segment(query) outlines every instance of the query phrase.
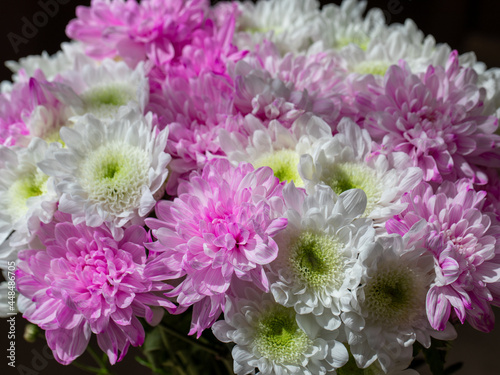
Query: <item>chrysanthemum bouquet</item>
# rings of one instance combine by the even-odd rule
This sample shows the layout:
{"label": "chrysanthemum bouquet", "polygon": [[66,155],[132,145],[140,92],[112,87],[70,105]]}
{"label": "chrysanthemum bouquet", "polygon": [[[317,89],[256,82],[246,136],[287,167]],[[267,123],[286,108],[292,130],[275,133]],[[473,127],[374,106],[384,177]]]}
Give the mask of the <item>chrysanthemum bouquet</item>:
{"label": "chrysanthemum bouquet", "polygon": [[380,9],[364,13],[366,3],[349,0],[320,8],[316,0],[273,0],[254,3],[222,2],[212,6],[204,0],[93,0],[90,7],[76,7],[76,17],[66,28],[71,41],[56,56],[32,56],[7,64],[15,72],[11,82],[3,82],[0,100],[0,257],[5,276],[1,300],[4,317],[18,310],[42,330],[57,361],[69,365],[85,351],[93,335],[112,365],[124,358],[130,345],[144,348],[140,362],[161,374],[223,373],[250,374],[416,374],[413,358],[421,351],[435,374],[444,374],[442,354],[447,341],[456,338],[454,325],[468,323],[479,331],[489,332],[495,323],[492,307],[500,305],[500,139],[498,125],[500,70],[488,70],[470,54],[461,55],[420,32],[412,21],[388,26]]}

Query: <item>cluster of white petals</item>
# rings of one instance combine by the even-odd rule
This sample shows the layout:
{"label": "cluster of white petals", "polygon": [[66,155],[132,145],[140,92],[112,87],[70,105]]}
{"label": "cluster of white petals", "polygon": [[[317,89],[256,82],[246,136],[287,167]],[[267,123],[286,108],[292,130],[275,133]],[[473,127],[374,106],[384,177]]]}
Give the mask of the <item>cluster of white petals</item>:
{"label": "cluster of white petals", "polygon": [[312,155],[304,155],[300,160],[299,170],[308,192],[312,193],[316,185],[320,184],[330,186],[337,195],[354,188],[362,189],[366,194],[368,199],[365,216],[374,220],[376,225],[380,226],[389,218],[401,212],[407,206],[398,202],[401,195],[416,186],[422,179],[422,171],[415,167],[409,167],[409,157],[403,153],[393,153],[389,158],[380,154],[375,156],[372,150],[372,140],[367,131],[361,128],[348,118],[344,118],[338,126],[339,133],[329,138],[322,138],[310,147],[314,150]]}
{"label": "cluster of white petals", "polygon": [[47,175],[38,167],[38,163],[44,160],[48,146],[46,142],[39,138],[34,138],[26,148],[9,148],[0,146],[0,194],[0,245],[4,244],[0,253],[0,259],[7,259],[15,249],[24,244],[28,243],[34,233],[38,229],[40,222],[47,223],[51,221],[59,197],[55,189],[54,180]]}
{"label": "cluster of white petals", "polygon": [[171,158],[164,151],[168,135],[168,128],[158,132],[154,126],[151,113],[145,116],[131,108],[122,107],[115,118],[108,123],[104,122],[89,114],[79,118],[73,128],[63,127],[60,132],[65,148],[58,143],[52,143],[47,157],[40,164],[40,168],[46,173],[56,179],[57,188],[61,195],[59,202],[59,210],[71,214],[75,223],[85,222],[89,226],[96,227],[105,223],[117,238],[121,237],[122,227],[128,224],[138,224],[143,222],[143,218],[152,210],[156,202],[154,195],[162,188],[168,173],[167,165]]}

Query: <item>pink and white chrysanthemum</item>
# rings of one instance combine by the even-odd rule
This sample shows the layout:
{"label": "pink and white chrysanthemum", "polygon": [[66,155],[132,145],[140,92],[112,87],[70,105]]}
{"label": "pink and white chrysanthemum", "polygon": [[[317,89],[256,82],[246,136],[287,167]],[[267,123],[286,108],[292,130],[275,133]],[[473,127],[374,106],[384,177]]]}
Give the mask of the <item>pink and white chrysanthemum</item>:
{"label": "pink and white chrysanthemum", "polygon": [[163,308],[173,309],[174,305],[163,296],[163,292],[171,287],[163,282],[151,281],[146,275],[149,265],[143,243],[150,240],[146,231],[137,225],[129,227],[120,241],[115,240],[109,230],[103,226],[92,228],[82,224],[73,224],[69,215],[58,212],[53,222],[42,226],[37,234],[44,248],[23,250],[19,255],[20,260],[16,276],[17,290],[31,300],[31,304],[22,316],[45,330],[47,342],[58,362],[68,365],[85,351],[92,333],[96,334],[99,346],[108,356],[112,364],[123,359],[130,345],[139,346],[143,344],[145,335],[144,329],[138,318],[144,318],[151,324],[158,324],[163,314]]}
{"label": "pink and white chrysanthemum", "polygon": [[46,82],[45,77],[41,71],[37,70],[34,77],[29,78],[25,81],[15,83],[10,91],[0,94],[0,144],[8,146],[18,145],[26,147],[29,143],[31,138],[35,136],[50,140],[56,136],[60,127],[66,123],[69,114],[66,110],[65,106],[51,93],[43,86]]}
{"label": "pink and white chrysanthemum", "polygon": [[432,326],[436,329],[442,330],[451,316],[456,316],[463,324],[466,320],[476,329],[487,332],[494,327],[494,315],[490,305],[498,305],[500,293],[500,225],[493,215],[483,211],[486,193],[482,191],[476,192],[468,179],[462,179],[455,183],[445,182],[434,192],[430,184],[422,183],[409,193],[402,197],[402,201],[408,203],[408,208],[402,213],[387,222],[387,231],[395,233],[404,234],[411,231],[419,220],[426,220],[426,231],[414,238],[434,256],[436,276],[427,295],[427,315]]}
{"label": "pink and white chrysanthemum", "polygon": [[341,59],[333,52],[323,52],[305,55],[296,55],[288,52],[285,56],[281,55],[274,44],[264,40],[254,53],[246,55],[243,60],[249,64],[255,69],[263,69],[270,73],[272,77],[278,79],[294,91],[305,92],[313,103],[312,112],[323,119],[334,128],[341,108],[342,96],[345,91],[343,80],[345,71],[341,65]]}
{"label": "pink and white chrysanthemum", "polygon": [[413,344],[417,341],[427,348],[431,346],[431,337],[449,341],[457,336],[452,324],[443,326],[444,331],[433,330],[426,316],[426,294],[434,278],[433,260],[431,255],[426,253],[425,249],[413,246],[410,240],[395,234],[387,237],[379,237],[374,245],[361,252],[358,259],[357,275],[351,275],[358,278],[357,286],[352,290],[351,299],[346,298],[342,300],[342,318],[346,332],[347,342],[359,368],[366,368],[376,361],[385,373],[407,369],[413,357]]}
{"label": "pink and white chrysanthemum", "polygon": [[168,128],[158,132],[153,123],[153,117],[150,112],[145,116],[133,109],[126,107],[121,107],[115,118],[106,123],[89,114],[80,117],[73,128],[63,127],[60,132],[65,145],[64,149],[59,143],[52,143],[46,157],[38,166],[48,175],[55,177],[58,190],[61,194],[58,209],[63,212],[72,214],[75,224],[83,222],[92,227],[96,227],[105,223],[119,240],[123,232],[122,227],[132,224],[143,224],[143,219],[154,207],[157,193],[163,195],[162,187],[168,175],[167,165],[171,159],[170,155],[164,152],[168,135]]}
{"label": "pink and white chrysanthemum", "polygon": [[263,266],[275,259],[278,253],[278,247],[272,237],[286,227],[287,221],[282,215],[284,210],[282,191],[283,186],[275,176],[270,168],[264,167],[256,170],[249,164],[243,163],[234,168],[227,159],[214,159],[208,163],[201,173],[193,172],[189,180],[181,182],[178,189],[178,197],[171,201],[160,200],[155,208],[158,219],[146,219],[146,224],[152,229],[157,241],[146,246],[151,250],[162,253],[155,260],[160,277],[167,279],[184,277],[179,285],[167,295],[176,298],[181,312],[193,305],[193,314],[190,335],[196,332],[199,337],[203,330],[209,327],[216,321],[224,307],[226,294],[231,287],[231,280],[237,278],[251,282],[266,292],[269,287]]}
{"label": "pink and white chrysanthemum", "polygon": [[348,359],[348,353],[345,346],[338,339],[339,331],[326,331],[321,329],[313,318],[309,316],[301,316],[298,321],[294,309],[277,304],[270,295],[242,285],[237,296],[227,298],[225,313],[225,319],[217,321],[212,327],[213,333],[220,341],[228,343],[235,343],[232,352],[234,363],[234,371],[237,375],[254,374],[256,367],[261,375],[272,375],[276,374],[287,375],[299,374],[310,375],[324,375],[344,365]]}
{"label": "pink and white chrysanthemum", "polygon": [[135,0],[130,1],[118,0],[92,0],[90,7],[79,6],[76,10],[77,18],[71,21],[67,27],[67,33],[70,38],[81,41],[86,45],[86,52],[90,56],[98,59],[120,57],[131,67],[135,67],[138,62],[149,59],[159,65],[173,61],[179,58],[184,47],[189,44],[194,36],[203,32],[205,17],[209,4],[207,0],[146,0],[139,3]]}
{"label": "pink and white chrysanthemum", "polygon": [[349,118],[343,118],[338,125],[338,133],[332,137],[319,139],[310,147],[313,151],[311,155],[306,154],[301,157],[299,168],[300,174],[309,193],[313,193],[315,184],[329,185],[338,196],[346,190],[357,188],[364,191],[368,199],[366,209],[365,216],[374,220],[377,227],[382,227],[386,220],[404,209],[405,205],[400,203],[399,199],[403,194],[417,185],[422,179],[422,173],[420,169],[415,167],[408,167],[409,159],[404,153],[396,152],[387,156],[381,154],[372,156],[372,140],[367,131],[362,129]]}
{"label": "pink and white chrysanthemum", "polygon": [[450,55],[446,68],[429,66],[425,73],[414,75],[403,61],[400,66],[392,65],[386,73],[383,86],[359,93],[355,101],[365,118],[362,126],[368,130],[374,141],[381,143],[380,153],[403,152],[409,155],[413,165],[421,168],[424,173],[424,180],[438,182],[464,177],[473,179],[475,183],[482,184],[487,182],[486,176],[478,166],[493,167],[500,157],[497,146],[500,142],[500,136],[493,134],[499,125],[496,117],[483,115],[485,91],[477,86],[477,75],[472,69],[460,67],[456,51]]}
{"label": "pink and white chrysanthemum", "polygon": [[229,132],[225,129],[221,129],[219,133],[219,140],[221,148],[232,163],[236,165],[240,162],[249,162],[256,168],[263,166],[269,166],[281,182],[289,182],[293,180],[296,186],[303,187],[303,182],[298,172],[298,166],[301,155],[312,152],[311,145],[318,139],[331,137],[331,130],[327,123],[317,117],[306,114],[295,120],[290,129],[284,127],[276,120],[271,121],[266,128],[260,120],[251,115],[246,115],[238,132]]}
{"label": "pink and white chrysanthemum", "polygon": [[303,114],[307,112],[315,113],[322,113],[324,101],[321,100],[317,101],[305,90],[297,90],[292,82],[288,83],[282,81],[263,68],[255,67],[242,60],[237,63],[233,73],[234,77],[235,92],[234,97],[234,108],[243,115],[251,114],[260,119],[266,124],[273,120],[278,120],[285,128],[290,128],[293,122]]}

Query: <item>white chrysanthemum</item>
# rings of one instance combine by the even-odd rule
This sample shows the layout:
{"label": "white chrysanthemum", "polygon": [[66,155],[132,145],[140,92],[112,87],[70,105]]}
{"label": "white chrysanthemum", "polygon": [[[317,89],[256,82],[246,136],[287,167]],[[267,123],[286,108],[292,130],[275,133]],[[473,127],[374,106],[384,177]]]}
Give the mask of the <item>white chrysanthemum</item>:
{"label": "white chrysanthemum", "polygon": [[413,369],[397,370],[389,370],[389,372],[385,372],[381,367],[379,363],[375,362],[366,368],[362,369],[357,366],[356,362],[352,356],[352,354],[350,354],[348,363],[341,368],[336,370],[336,375],[419,375],[419,373]]}
{"label": "white chrysanthemum", "polygon": [[349,72],[355,72],[361,74],[372,74],[376,76],[383,76],[390,65],[397,64],[400,59],[405,59],[414,72],[425,71],[429,64],[436,65],[444,65],[451,51],[450,47],[444,44],[437,45],[432,36],[424,37],[423,33],[412,20],[406,20],[404,25],[398,24],[387,25],[385,16],[381,9],[375,8],[369,10],[365,17],[362,17],[366,7],[366,1],[350,0],[344,0],[341,5],[327,4],[321,12],[327,26],[320,42],[310,50],[323,49],[335,49],[345,60],[344,68]]}
{"label": "white chrysanthemum", "polygon": [[318,184],[329,185],[337,195],[347,190],[355,188],[361,189],[366,193],[368,202],[366,208],[365,216],[374,220],[376,226],[381,226],[390,217],[401,212],[406,207],[399,202],[400,196],[414,187],[422,180],[422,171],[416,167],[407,167],[409,163],[408,155],[401,153],[393,153],[389,161],[385,155],[371,155],[372,141],[367,131],[362,129],[349,118],[343,118],[338,126],[339,133],[329,139],[321,139],[312,145],[314,152],[312,156],[308,155],[302,156],[299,166],[300,174],[304,181],[308,192],[313,192],[313,187]]}
{"label": "white chrysanthemum", "polygon": [[[46,223],[51,221],[58,200],[53,179],[47,175],[36,165],[43,160],[48,146],[46,142],[38,138],[33,138],[27,148],[12,147],[14,148],[0,147],[0,245],[10,236],[9,241],[12,248],[27,243],[32,235],[38,228],[40,221]],[[1,258],[8,256],[2,251]]]}
{"label": "white chrysanthemum", "polygon": [[300,321],[296,321],[296,314],[293,308],[287,308],[276,303],[270,294],[260,294],[254,290],[247,288],[244,296],[232,299],[228,298],[225,309],[225,320],[217,321],[212,327],[214,335],[222,342],[232,342],[236,344],[232,351],[234,362],[234,372],[239,375],[253,374],[257,367],[260,374],[265,375],[277,374],[282,375],[300,374],[311,375],[322,375],[344,365],[348,359],[348,353],[344,345],[336,340],[338,332],[321,330],[315,321],[307,316],[302,316]]}
{"label": "white chrysanthemum", "polygon": [[459,56],[459,61],[462,66],[473,68],[478,75],[478,86],[484,88],[486,92],[486,97],[484,101],[484,108],[483,115],[493,115],[500,118],[500,68],[494,68],[488,69],[484,63],[476,61],[475,53],[471,52]]}
{"label": "white chrysanthemum", "polygon": [[62,194],[59,206],[60,211],[72,214],[74,223],[84,222],[93,227],[106,223],[116,237],[121,235],[120,228],[131,221],[140,223],[155,205],[154,195],[162,186],[168,174],[167,165],[171,158],[164,151],[168,135],[168,129],[159,132],[152,126],[152,113],[144,116],[135,110],[123,106],[111,122],[103,122],[91,115],[82,116],[72,129],[63,126],[60,133],[66,147],[62,148],[60,144],[51,144],[50,156],[39,165],[49,175],[57,178],[57,188]]}
{"label": "white chrysanthemum", "polygon": [[73,108],[80,117],[89,113],[100,119],[109,121],[117,114],[120,107],[125,106],[138,108],[142,114],[149,99],[149,85],[142,62],[134,69],[129,68],[125,62],[107,59],[97,66],[91,64],[85,65],[79,70],[71,71],[62,74],[63,83],[57,85],[57,90],[52,91],[60,101]]}
{"label": "white chrysanthemum", "polygon": [[367,49],[370,42],[374,37],[387,35],[388,29],[383,12],[379,9],[370,9],[364,18],[363,16],[367,5],[365,1],[359,2],[356,0],[344,0],[340,6],[333,4],[328,4],[324,6],[321,13],[325,21],[325,29],[321,40],[323,43],[320,47],[327,49],[341,50],[345,47],[352,44],[357,46],[363,50]]}
{"label": "white chrysanthemum", "polygon": [[249,1],[238,3],[241,13],[237,20],[236,31],[233,42],[241,49],[253,50],[256,45],[266,39],[275,43],[282,53],[291,52],[305,52],[313,42],[319,39],[324,28],[319,9],[319,2],[315,0],[270,0],[268,1],[260,1],[255,4]]}
{"label": "white chrysanthemum", "polygon": [[426,295],[430,285],[435,278],[432,254],[425,253],[425,249],[408,248],[406,241],[398,235],[379,238],[375,246],[360,254],[358,261],[362,271],[359,286],[352,291],[353,297],[350,301],[343,299],[342,317],[351,351],[359,367],[366,368],[376,361],[384,371],[406,369],[410,363],[413,353],[412,345],[418,340],[425,348],[431,345],[431,336],[440,339],[449,340],[455,338],[456,332],[451,324],[443,331],[436,331],[430,326],[426,313]]}
{"label": "white chrysanthemum", "polygon": [[358,218],[365,212],[366,196],[361,190],[355,189],[346,192],[337,197],[329,187],[317,185],[315,193],[306,197],[292,184],[288,184],[283,191],[283,196],[288,207],[286,214],[288,221],[287,228],[274,237],[279,247],[278,258],[270,264],[273,275],[271,290],[276,301],[287,307],[293,307],[298,314],[311,314],[322,328],[330,330],[337,329],[340,325],[340,300],[345,293],[357,286],[356,272],[352,270],[355,264],[359,252],[374,245],[375,230],[370,219]]}
{"label": "white chrysanthemum", "polygon": [[27,124],[30,136],[44,139],[47,143],[56,142],[60,142],[59,131],[61,127],[72,125],[70,119],[74,114],[73,110],[69,107],[61,105],[52,107],[48,106],[38,105],[33,111]]}
{"label": "white chrysanthemum", "polygon": [[298,164],[302,154],[311,153],[311,144],[320,138],[331,137],[331,128],[319,117],[308,115],[303,115],[295,121],[289,130],[281,125],[279,121],[272,120],[266,128],[260,120],[252,115],[247,115],[243,122],[243,128],[238,132],[229,132],[224,129],[220,130],[219,137],[221,148],[226,154],[228,159],[235,165],[241,162],[249,162],[256,168],[267,166],[271,167],[276,177],[283,181],[289,182],[293,180],[296,186],[303,187],[303,182],[298,173]]}
{"label": "white chrysanthemum", "polygon": [[[29,77],[33,76],[35,71],[39,69],[43,72],[48,81],[52,81],[57,75],[74,69],[82,65],[88,64],[97,66],[97,62],[86,56],[83,44],[76,41],[66,42],[61,44],[61,50],[51,56],[45,51],[40,55],[34,55],[21,58],[18,62],[14,61],[8,61],[4,64],[14,73],[12,80],[15,82],[22,81]],[[21,75],[19,72],[22,70]]]}
{"label": "white chrysanthemum", "polygon": [[341,50],[338,54],[345,59],[345,68],[350,72],[354,72],[360,74],[372,74],[376,76],[382,77],[390,66],[398,63],[400,59],[404,59],[409,65],[413,72],[424,72],[429,65],[445,65],[448,57],[451,50],[449,46],[444,44],[437,45],[433,37],[429,35],[424,40],[424,35],[411,20],[407,20],[404,25],[399,25],[399,27],[393,27],[384,35],[373,37],[364,49],[356,45],[350,45]]}

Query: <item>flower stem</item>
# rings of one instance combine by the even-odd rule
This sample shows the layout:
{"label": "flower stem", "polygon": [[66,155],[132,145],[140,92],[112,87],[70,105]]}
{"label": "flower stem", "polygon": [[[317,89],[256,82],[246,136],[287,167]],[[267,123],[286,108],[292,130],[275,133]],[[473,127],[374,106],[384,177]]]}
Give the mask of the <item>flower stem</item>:
{"label": "flower stem", "polygon": [[163,325],[159,325],[165,332],[182,340],[201,349],[218,357],[222,357],[221,353],[211,347],[210,346],[186,336],[183,334],[168,326]]}
{"label": "flower stem", "polygon": [[97,374],[100,373],[101,369],[99,368],[94,367],[81,364],[75,361],[74,361],[70,364],[78,368],[88,372]]}
{"label": "flower stem", "polygon": [[166,336],[165,331],[166,330],[160,330],[160,332],[161,338],[165,346],[172,355],[171,357],[172,359],[175,363],[175,367],[176,369],[178,374],[183,375],[187,375],[184,369],[185,366],[181,362],[177,356],[176,352],[172,350],[171,344]]}
{"label": "flower stem", "polygon": [[99,370],[98,374],[103,375],[111,375],[111,373],[108,369],[106,364],[104,360],[99,357],[96,352],[92,349],[90,345],[86,348],[89,353],[97,363],[99,366]]}

